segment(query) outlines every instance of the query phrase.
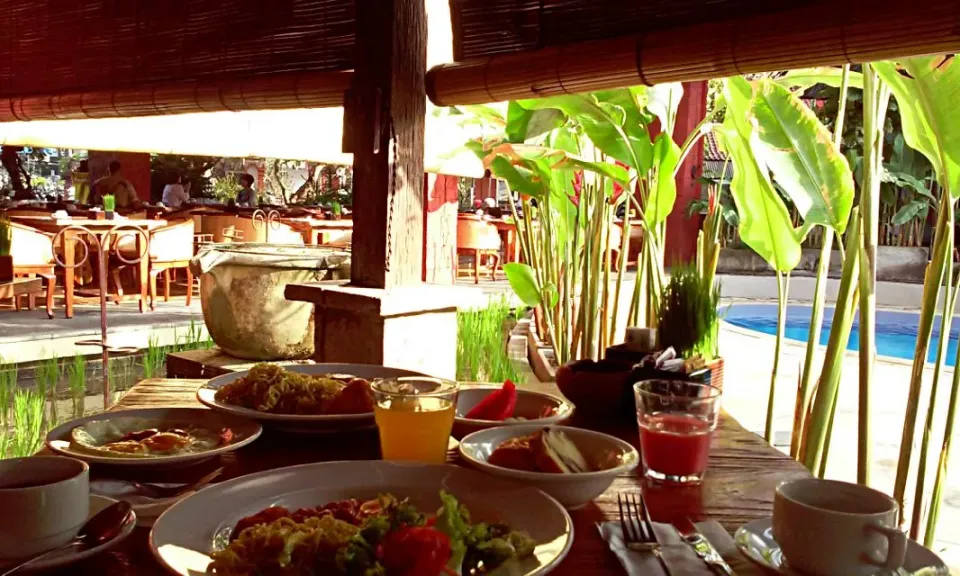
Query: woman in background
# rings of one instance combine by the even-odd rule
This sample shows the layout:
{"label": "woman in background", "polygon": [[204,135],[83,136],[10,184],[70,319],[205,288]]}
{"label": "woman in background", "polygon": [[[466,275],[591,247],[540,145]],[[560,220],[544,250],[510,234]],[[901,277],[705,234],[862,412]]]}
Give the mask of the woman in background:
{"label": "woman in background", "polygon": [[184,204],[189,202],[189,197],[182,183],[182,177],[179,173],[175,173],[172,178],[170,183],[165,186],[162,193],[162,203],[169,208],[179,208]]}

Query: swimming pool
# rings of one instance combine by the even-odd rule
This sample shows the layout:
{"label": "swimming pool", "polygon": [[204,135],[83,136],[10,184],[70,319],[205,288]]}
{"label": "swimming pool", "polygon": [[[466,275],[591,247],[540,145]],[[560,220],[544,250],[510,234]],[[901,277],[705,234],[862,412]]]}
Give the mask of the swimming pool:
{"label": "swimming pool", "polygon": [[[919,317],[918,313],[877,310],[877,354],[912,360],[916,343]],[[721,310],[722,318],[730,324],[772,335],[776,335],[777,307],[772,304],[735,304]],[[811,306],[788,305],[784,337],[806,343],[809,334]],[[956,317],[951,324],[946,364],[953,367],[960,333],[960,318]],[[939,341],[941,316],[937,315],[927,361],[934,362]],[[822,345],[827,345],[834,309],[828,307],[825,312],[820,341]],[[854,351],[859,350],[858,318],[855,318],[847,349]]]}

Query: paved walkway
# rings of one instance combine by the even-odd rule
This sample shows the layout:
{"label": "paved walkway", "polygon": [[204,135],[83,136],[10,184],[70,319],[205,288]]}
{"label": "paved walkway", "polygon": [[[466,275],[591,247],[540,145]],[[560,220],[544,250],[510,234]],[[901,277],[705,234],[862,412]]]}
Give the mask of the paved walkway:
{"label": "paved walkway", "polygon": [[[720,350],[725,360],[724,401],[726,409],[747,428],[762,435],[763,431],[775,340],[773,336],[743,329],[723,323],[720,337]],[[874,443],[871,485],[886,493],[893,493],[911,366],[908,361],[880,356],[876,364],[871,428]],[[849,481],[856,481],[858,385],[858,354],[849,352],[845,354],[834,432],[827,467],[827,477]],[[778,375],[774,425],[774,444],[788,452],[797,387],[806,344],[785,339]],[[937,550],[944,550],[945,561],[960,568],[960,453],[955,449],[951,456],[947,486],[937,534]],[[937,405],[938,418],[934,429],[942,431],[947,407],[952,368],[943,373]],[[921,417],[925,417],[929,386],[932,380],[932,367],[925,372],[926,386],[920,408]],[[934,465],[938,457],[943,432],[934,435],[930,459]],[[928,485],[932,483],[935,471],[932,467],[927,473]],[[824,348],[821,347],[817,360],[818,375]],[[954,434],[955,445],[960,439],[960,430]]]}

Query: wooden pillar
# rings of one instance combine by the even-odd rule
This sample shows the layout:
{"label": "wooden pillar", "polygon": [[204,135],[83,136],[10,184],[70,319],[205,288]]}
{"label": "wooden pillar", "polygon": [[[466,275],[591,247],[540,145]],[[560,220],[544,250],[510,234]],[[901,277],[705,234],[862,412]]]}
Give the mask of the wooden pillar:
{"label": "wooden pillar", "polygon": [[458,206],[458,178],[454,176],[427,174],[424,179],[426,188],[423,263],[423,281],[440,284],[454,284],[455,280]]}
{"label": "wooden pillar", "polygon": [[426,109],[425,74],[427,38],[425,6],[423,0],[369,0],[357,11],[356,36],[357,57],[353,83],[345,101],[346,120],[344,150],[354,154],[354,233],[353,237],[351,283],[359,287],[384,288],[421,282],[424,222],[423,173],[424,126]]}
{"label": "wooden pillar", "polygon": [[[701,189],[698,179],[702,174],[703,160],[703,145],[701,140],[690,152],[681,166],[676,178],[677,194],[674,208],[667,220],[665,254],[666,264],[690,262],[695,258],[697,238],[701,227],[702,217],[698,215],[687,218],[687,208],[691,201],[699,198]],[[684,95],[678,108],[674,136],[675,141],[682,143],[706,115],[707,81],[683,83]]]}
{"label": "wooden pillar", "polygon": [[415,370],[434,376],[455,378],[456,366],[457,326],[455,293],[451,287],[422,284],[425,218],[423,145],[426,108],[425,80],[426,58],[426,14],[423,0],[365,0],[357,11],[356,36],[357,53],[353,83],[345,99],[344,151],[354,153],[354,198],[351,281],[347,286],[324,284],[288,285],[285,297],[315,303],[315,360],[322,362],[348,362],[376,364]]}

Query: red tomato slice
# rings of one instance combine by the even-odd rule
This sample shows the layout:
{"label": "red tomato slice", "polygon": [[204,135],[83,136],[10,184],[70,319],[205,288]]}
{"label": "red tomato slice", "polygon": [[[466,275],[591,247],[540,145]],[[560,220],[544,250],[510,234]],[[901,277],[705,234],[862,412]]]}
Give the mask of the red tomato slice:
{"label": "red tomato slice", "polygon": [[449,537],[430,527],[405,527],[389,534],[383,544],[383,565],[392,574],[403,576],[438,576],[443,572],[451,554]]}
{"label": "red tomato slice", "polygon": [[517,393],[515,384],[508,380],[503,383],[502,388],[491,393],[481,400],[475,407],[468,411],[465,417],[471,419],[502,421],[513,416],[516,405],[517,397]]}

